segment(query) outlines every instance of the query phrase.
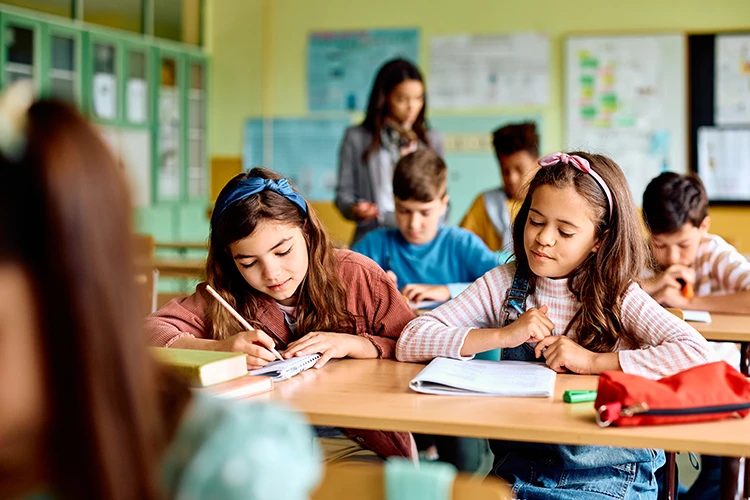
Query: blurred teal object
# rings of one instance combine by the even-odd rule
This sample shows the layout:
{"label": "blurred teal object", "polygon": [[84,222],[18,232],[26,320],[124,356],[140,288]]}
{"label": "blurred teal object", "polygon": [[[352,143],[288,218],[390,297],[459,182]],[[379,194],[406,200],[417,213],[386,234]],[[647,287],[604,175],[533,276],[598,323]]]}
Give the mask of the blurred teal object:
{"label": "blurred teal object", "polygon": [[321,477],[322,455],[310,427],[300,415],[272,404],[224,400],[200,396],[195,398],[164,458],[163,474],[166,497],[178,499],[267,500],[306,500]]}
{"label": "blurred teal object", "polygon": [[420,462],[418,467],[410,460],[397,457],[391,457],[386,462],[384,468],[386,500],[450,500],[452,496],[452,489],[457,470],[453,465],[442,462]]}
{"label": "blurred teal object", "polygon": [[474,359],[486,360],[495,361],[499,361],[501,358],[501,350],[500,348],[475,354]]}

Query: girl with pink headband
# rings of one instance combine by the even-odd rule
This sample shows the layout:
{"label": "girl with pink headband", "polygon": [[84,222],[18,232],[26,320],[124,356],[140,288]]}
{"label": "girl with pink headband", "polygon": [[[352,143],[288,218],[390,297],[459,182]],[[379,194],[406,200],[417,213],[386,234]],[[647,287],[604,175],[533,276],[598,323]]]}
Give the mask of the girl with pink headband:
{"label": "girl with pink headband", "polygon": [[[550,154],[543,158],[513,225],[515,261],[491,270],[456,298],[407,325],[397,344],[396,356],[400,361],[421,362],[438,357],[469,359],[479,352],[501,348],[503,359],[543,362],[560,373],[597,374],[607,370],[620,370],[656,379],[714,360],[714,354],[702,336],[684,322],[661,307],[636,283],[646,261],[646,242],[628,184],[619,166],[608,157],[583,152]],[[490,441],[495,458],[492,473],[510,482],[516,498],[547,499],[657,498],[656,470],[665,463],[662,450],[650,450]]]}

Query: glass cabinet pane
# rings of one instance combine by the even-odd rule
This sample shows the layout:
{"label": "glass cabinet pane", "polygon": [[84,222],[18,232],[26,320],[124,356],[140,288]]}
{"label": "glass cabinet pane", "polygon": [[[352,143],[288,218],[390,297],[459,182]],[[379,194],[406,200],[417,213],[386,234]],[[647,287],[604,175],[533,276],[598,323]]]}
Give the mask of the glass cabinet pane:
{"label": "glass cabinet pane", "polygon": [[95,115],[100,118],[112,120],[117,117],[117,81],[115,68],[116,66],[116,48],[113,44],[99,43],[93,43],[94,72],[92,82],[92,87],[93,107]]}
{"label": "glass cabinet pane", "polygon": [[137,123],[143,123],[147,121],[148,117],[148,93],[146,64],[146,54],[142,51],[131,50],[128,54],[128,67],[126,97],[126,114],[128,122]]}
{"label": "glass cabinet pane", "polygon": [[50,47],[51,51],[49,81],[50,79],[50,96],[70,102],[74,102],[76,98],[76,40],[73,36],[55,35],[50,36]]}
{"label": "glass cabinet pane", "polygon": [[166,58],[162,60],[161,67],[159,95],[159,125],[158,178],[158,201],[171,201],[179,199],[180,193],[180,166],[181,162],[180,115],[180,93],[177,78],[177,64],[175,59]]}
{"label": "glass cabinet pane", "polygon": [[23,79],[33,79],[35,75],[34,46],[34,29],[22,26],[8,25],[5,32],[6,60],[5,68],[6,84],[9,85],[16,81]]}
{"label": "glass cabinet pane", "polygon": [[190,69],[190,78],[189,101],[188,105],[189,113],[188,133],[189,143],[188,186],[188,193],[190,198],[201,198],[206,196],[207,190],[206,142],[205,110],[205,101],[204,66],[199,63],[192,63]]}

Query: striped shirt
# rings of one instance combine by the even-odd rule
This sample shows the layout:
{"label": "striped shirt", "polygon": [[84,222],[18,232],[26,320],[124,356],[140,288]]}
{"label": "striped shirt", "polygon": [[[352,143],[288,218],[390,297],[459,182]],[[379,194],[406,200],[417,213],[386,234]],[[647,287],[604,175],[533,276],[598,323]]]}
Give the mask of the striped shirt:
{"label": "striped shirt", "polygon": [[698,249],[694,266],[696,277],[694,289],[696,296],[704,296],[720,294],[730,294],[750,290],[750,262],[731,245],[718,235],[708,234],[701,239]]}
{"label": "striped shirt", "polygon": [[[396,348],[396,359],[403,361],[426,361],[436,357],[467,359],[472,357],[461,357],[460,352],[468,332],[473,329],[500,328],[503,320],[503,304],[515,272],[515,262],[491,270],[472,284],[465,292],[438,308],[410,322],[403,331]],[[716,356],[704,338],[689,325],[664,309],[634,282],[622,299],[622,326],[639,338],[640,346],[616,346],[623,371],[651,378],[667,376],[691,367],[716,360]],[[527,307],[548,306],[548,316],[554,324],[553,335],[561,335],[581,305],[567,288],[567,279],[537,278],[536,291],[527,298]],[[577,332],[571,331],[567,336],[575,341]]]}

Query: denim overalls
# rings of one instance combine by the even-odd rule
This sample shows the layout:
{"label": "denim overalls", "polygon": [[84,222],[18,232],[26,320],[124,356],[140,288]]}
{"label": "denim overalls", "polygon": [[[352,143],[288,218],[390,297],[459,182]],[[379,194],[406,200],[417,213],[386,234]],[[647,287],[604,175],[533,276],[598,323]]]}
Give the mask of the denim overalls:
{"label": "denim overalls", "polygon": [[[620,448],[596,446],[581,446],[490,440],[490,447],[494,455],[493,469],[491,473],[509,482],[513,489],[514,496],[520,500],[547,499],[563,500],[610,499],[657,499],[658,488],[654,472],[666,462],[662,450]],[[514,304],[524,311],[529,284],[525,271],[517,270],[504,304],[505,327],[519,317]],[[529,361],[536,361],[533,346],[525,343],[517,347],[502,350],[502,359]]]}

